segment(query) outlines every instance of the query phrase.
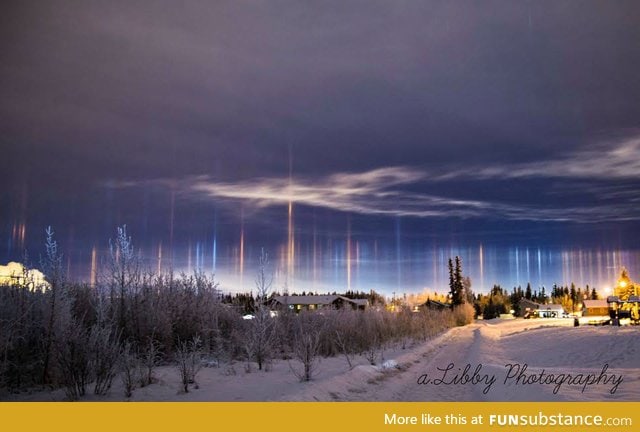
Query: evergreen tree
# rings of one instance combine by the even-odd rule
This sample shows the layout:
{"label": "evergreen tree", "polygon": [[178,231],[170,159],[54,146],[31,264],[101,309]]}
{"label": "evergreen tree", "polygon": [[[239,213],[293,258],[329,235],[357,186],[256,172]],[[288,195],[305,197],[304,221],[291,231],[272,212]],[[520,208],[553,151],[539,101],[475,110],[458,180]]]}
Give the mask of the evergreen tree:
{"label": "evergreen tree", "polygon": [[546,304],[547,300],[547,296],[545,291],[545,287],[543,285],[540,292],[540,299],[539,303],[544,304]]}
{"label": "evergreen tree", "polygon": [[459,256],[455,256],[455,269],[451,259],[449,259],[450,287],[450,292],[451,302],[454,307],[463,303],[464,303],[465,299],[464,290],[464,286],[462,274],[462,269],[461,260]]}
{"label": "evergreen tree", "polygon": [[454,272],[453,261],[450,257],[448,260],[449,281],[449,286],[450,290],[449,292],[452,299],[453,297],[453,292],[454,294],[456,284],[455,283]]}
{"label": "evergreen tree", "polygon": [[572,305],[572,312],[575,312],[575,306],[578,300],[577,292],[575,287],[574,283],[571,283],[570,293],[570,297]]}
{"label": "evergreen tree", "polygon": [[583,295],[582,290],[579,286],[577,289],[577,296],[576,300],[579,304],[584,299]]}

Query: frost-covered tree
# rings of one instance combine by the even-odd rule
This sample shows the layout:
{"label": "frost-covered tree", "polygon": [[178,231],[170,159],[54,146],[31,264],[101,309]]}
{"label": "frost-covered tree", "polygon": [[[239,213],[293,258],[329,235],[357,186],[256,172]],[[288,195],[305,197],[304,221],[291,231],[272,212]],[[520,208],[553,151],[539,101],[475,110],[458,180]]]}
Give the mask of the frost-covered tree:
{"label": "frost-covered tree", "polygon": [[249,361],[253,359],[257,362],[259,370],[262,370],[264,365],[271,357],[272,353],[272,349],[275,343],[274,321],[270,313],[267,303],[271,290],[273,276],[268,269],[269,262],[268,255],[262,248],[258,264],[258,269],[255,283],[256,285],[256,293],[254,301],[253,314],[253,319],[248,320],[248,326],[245,341],[245,350]]}
{"label": "frost-covered tree", "polygon": [[128,315],[127,300],[134,292],[140,282],[141,276],[141,261],[139,256],[135,253],[131,237],[127,235],[126,225],[117,228],[117,235],[115,240],[110,240],[110,255],[108,271],[109,298],[112,310],[112,315],[122,336],[126,338],[130,336],[127,332],[127,325]]}
{"label": "frost-covered tree", "polygon": [[50,371],[53,346],[56,336],[61,336],[59,333],[64,321],[68,319],[70,311],[66,292],[65,291],[65,276],[62,264],[63,255],[59,252],[57,243],[54,239],[54,232],[50,226],[45,230],[46,237],[45,244],[46,252],[41,264],[48,286],[45,286],[45,293],[47,304],[47,314],[45,330],[42,383],[50,383]]}
{"label": "frost-covered tree", "polygon": [[186,394],[189,390],[189,384],[195,384],[197,389],[197,384],[195,380],[197,374],[200,370],[202,366],[202,354],[201,341],[199,336],[194,336],[191,341],[179,342],[175,353],[177,362],[177,366],[181,381],[182,389]]}
{"label": "frost-covered tree", "polygon": [[322,317],[312,312],[301,312],[295,319],[293,341],[293,357],[300,363],[300,367],[290,365],[292,371],[300,381],[310,381],[315,373],[318,363],[320,351],[321,338],[325,322],[323,321]]}
{"label": "frost-covered tree", "polygon": [[344,355],[350,370],[355,366],[354,360],[359,351],[360,346],[358,338],[358,317],[359,311],[354,311],[350,308],[346,308],[335,312],[333,319],[334,328],[333,332],[335,344],[340,353]]}
{"label": "frost-covered tree", "polygon": [[465,276],[467,277],[463,277],[462,282],[463,291],[462,289],[463,297],[462,295],[463,301],[465,303],[473,304],[474,298],[474,296],[472,288],[472,282],[470,278],[471,277]]}

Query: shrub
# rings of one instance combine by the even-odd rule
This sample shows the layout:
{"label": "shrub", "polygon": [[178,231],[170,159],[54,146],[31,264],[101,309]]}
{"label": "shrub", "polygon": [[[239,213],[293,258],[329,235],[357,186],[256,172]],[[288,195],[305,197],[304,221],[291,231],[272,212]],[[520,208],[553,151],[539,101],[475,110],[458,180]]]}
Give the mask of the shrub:
{"label": "shrub", "polygon": [[474,307],[468,303],[464,303],[453,308],[453,315],[455,322],[456,326],[463,326],[471,323],[474,321],[475,311]]}
{"label": "shrub", "polygon": [[199,336],[196,336],[190,341],[178,343],[175,354],[177,362],[177,366],[180,376],[183,391],[186,393],[189,391],[189,384],[196,384],[195,378],[201,367],[202,356],[201,347],[201,342]]}

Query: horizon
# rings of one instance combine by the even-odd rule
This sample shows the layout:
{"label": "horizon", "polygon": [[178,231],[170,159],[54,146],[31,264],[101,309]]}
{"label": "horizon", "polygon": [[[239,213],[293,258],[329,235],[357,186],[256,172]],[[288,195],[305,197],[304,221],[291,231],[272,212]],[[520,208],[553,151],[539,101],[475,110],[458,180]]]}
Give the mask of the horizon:
{"label": "horizon", "polygon": [[[306,248],[307,255],[298,251],[294,262],[290,267],[287,244],[281,244],[276,254],[264,249],[268,256],[268,269],[273,278],[271,292],[318,292],[375,291],[387,297],[418,294],[426,292],[445,293],[449,290],[447,262],[449,258],[460,257],[464,276],[470,278],[474,293],[487,294],[495,284],[508,291],[529,284],[534,292],[544,288],[548,291],[555,285],[595,288],[602,296],[612,289],[623,267],[633,276],[636,268],[628,264],[640,262],[640,251],[536,249],[504,248],[485,248],[481,245],[477,248],[412,248],[379,250],[357,241],[352,241],[351,253],[344,239],[333,244],[329,253],[317,245],[315,250]],[[155,250],[139,247],[134,236],[131,237],[143,271],[151,274],[182,273],[189,275],[200,272],[214,278],[224,293],[247,293],[253,291],[260,249],[248,245],[243,246],[244,258],[240,257],[240,245],[220,251],[213,247],[215,241],[192,244],[189,250],[173,255],[159,244]],[[62,253],[64,270],[71,281],[94,285],[107,266],[110,256],[108,241],[100,247],[95,246],[89,251],[65,250],[65,245],[57,240],[59,249]],[[39,269],[38,259],[29,258],[29,268]],[[287,273],[294,268],[293,278]],[[23,259],[12,260],[23,264]],[[29,257],[42,256],[26,254]]]}

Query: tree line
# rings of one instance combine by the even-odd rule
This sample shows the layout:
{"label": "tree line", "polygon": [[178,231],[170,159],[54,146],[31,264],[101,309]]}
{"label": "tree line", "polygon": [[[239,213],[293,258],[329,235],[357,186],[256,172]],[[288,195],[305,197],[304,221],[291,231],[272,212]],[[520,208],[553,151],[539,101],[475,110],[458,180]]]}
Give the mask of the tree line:
{"label": "tree line", "polygon": [[496,284],[487,294],[480,293],[476,295],[472,291],[470,278],[463,276],[462,269],[462,259],[458,256],[448,260],[449,280],[449,288],[448,299],[453,306],[467,303],[473,305],[476,317],[482,317],[486,319],[496,318],[503,314],[509,314],[512,310],[516,316],[520,315],[520,300],[525,299],[541,304],[553,303],[562,305],[567,312],[576,312],[584,300],[590,299],[594,300],[599,298],[596,289],[587,285],[583,288],[577,287],[573,282],[568,286],[559,286],[555,284],[548,293],[543,285],[539,290],[532,290],[529,282],[523,291],[522,286],[514,287],[511,292]]}
{"label": "tree line", "polygon": [[521,315],[521,307],[520,303],[522,299],[530,300],[536,303],[543,304],[551,303],[562,305],[565,311],[570,312],[574,312],[578,311],[583,301],[590,299],[594,300],[599,298],[598,294],[595,288],[586,285],[585,288],[577,287],[572,283],[568,286],[559,286],[554,284],[549,294],[543,286],[538,290],[532,290],[529,282],[524,290],[519,286],[513,288],[511,292],[502,288],[500,285],[494,285],[490,292],[484,295],[478,295],[475,299],[474,306],[476,310],[476,315],[488,319],[499,317],[502,314],[506,314],[513,310],[516,316]]}
{"label": "tree line", "polygon": [[[29,389],[64,389],[69,400],[77,400],[89,392],[99,395],[109,394],[115,378],[123,381],[124,397],[130,397],[136,388],[154,384],[156,368],[162,365],[174,367],[180,379],[182,391],[189,392],[201,367],[216,367],[229,374],[259,370],[268,371],[273,361],[289,361],[293,372],[302,380],[312,379],[320,357],[342,356],[349,367],[354,367],[357,357],[376,365],[384,360],[384,353],[391,346],[405,347],[428,339],[453,326],[468,324],[473,318],[473,310],[469,304],[443,311],[422,310],[419,314],[406,309],[393,313],[382,307],[372,307],[364,311],[346,309],[296,313],[283,309],[276,317],[271,314],[267,301],[273,293],[268,253],[262,251],[257,271],[255,291],[250,294],[223,295],[213,277],[200,272],[191,274],[155,273],[144,269],[125,226],[118,228],[114,239],[109,242],[109,256],[94,286],[69,280],[64,272],[63,257],[51,229],[46,230],[45,254],[40,265],[47,283],[31,290],[17,285],[0,286],[0,392],[18,392]],[[384,299],[377,293],[349,292],[348,296],[369,298],[374,305],[380,305]],[[248,311],[253,319],[242,319]]]}

